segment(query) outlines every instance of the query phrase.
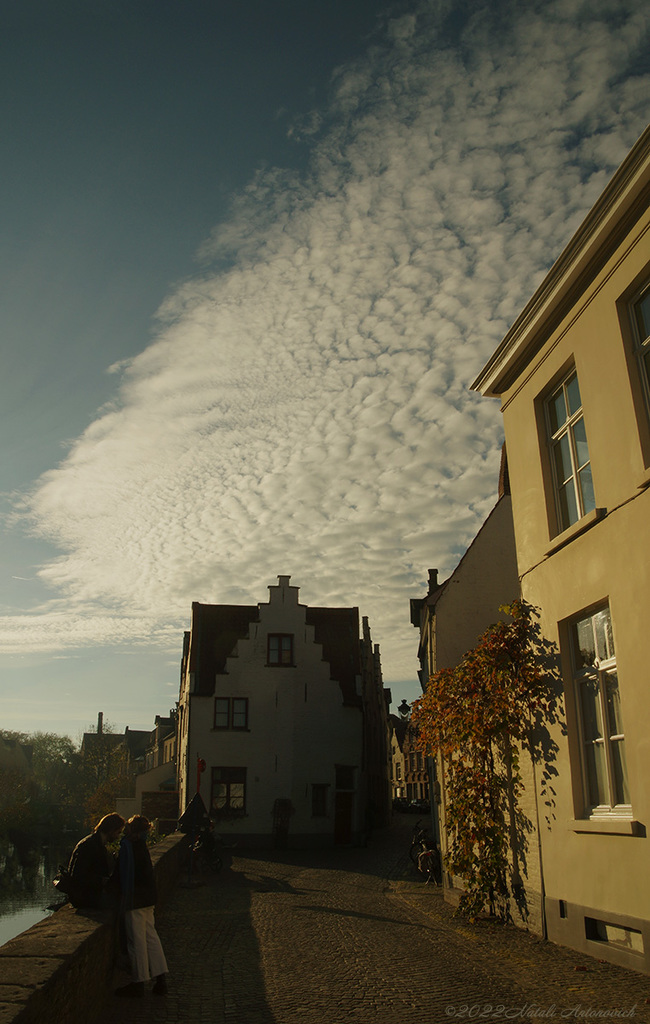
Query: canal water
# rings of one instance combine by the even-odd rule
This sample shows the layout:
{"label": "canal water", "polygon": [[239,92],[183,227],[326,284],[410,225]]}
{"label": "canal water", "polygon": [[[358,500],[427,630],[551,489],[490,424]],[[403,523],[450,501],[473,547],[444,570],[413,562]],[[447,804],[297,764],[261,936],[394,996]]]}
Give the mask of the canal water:
{"label": "canal water", "polygon": [[0,946],[53,913],[53,908],[64,902],[52,884],[60,863],[67,863],[69,848],[62,839],[37,849],[20,849],[6,839],[0,839]]}

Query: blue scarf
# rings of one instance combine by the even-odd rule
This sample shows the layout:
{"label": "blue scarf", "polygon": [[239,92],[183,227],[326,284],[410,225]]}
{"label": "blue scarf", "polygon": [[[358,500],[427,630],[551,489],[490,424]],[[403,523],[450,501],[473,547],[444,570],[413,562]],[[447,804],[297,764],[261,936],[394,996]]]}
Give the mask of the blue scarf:
{"label": "blue scarf", "polygon": [[125,911],[133,909],[134,886],[135,880],[134,857],[132,844],[127,838],[123,838],[120,843],[119,858],[118,862],[121,891],[121,910]]}

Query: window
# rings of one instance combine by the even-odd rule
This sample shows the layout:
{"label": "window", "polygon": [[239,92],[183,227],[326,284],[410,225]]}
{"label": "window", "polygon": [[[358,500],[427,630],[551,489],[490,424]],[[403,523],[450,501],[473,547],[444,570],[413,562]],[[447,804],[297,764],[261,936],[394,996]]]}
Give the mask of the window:
{"label": "window", "polygon": [[650,283],[646,283],[645,287],[632,305],[632,319],[636,353],[647,406],[650,413]]}
{"label": "window", "polygon": [[270,666],[293,666],[293,635],[283,634],[268,634],[267,664]]}
{"label": "window", "polygon": [[577,707],[580,722],[585,785],[586,802],[592,813],[600,813],[629,808],[630,800],[625,755],[624,738],[611,617],[609,607],[605,607],[576,621],[571,625],[571,632]]}
{"label": "window", "polygon": [[546,414],[555,490],[559,530],[563,531],[595,508],[595,501],[585,426],[582,411],[581,399],[576,372],[574,370],[552,394],[546,402]]}
{"label": "window", "polygon": [[248,730],[248,698],[239,698],[217,697],[215,700],[214,729]]}
{"label": "window", "polygon": [[312,784],[312,817],[327,817],[327,799],[329,786],[326,784]]}
{"label": "window", "polygon": [[211,811],[218,818],[238,817],[245,815],[246,801],[246,768],[236,767],[213,767],[212,773]]}

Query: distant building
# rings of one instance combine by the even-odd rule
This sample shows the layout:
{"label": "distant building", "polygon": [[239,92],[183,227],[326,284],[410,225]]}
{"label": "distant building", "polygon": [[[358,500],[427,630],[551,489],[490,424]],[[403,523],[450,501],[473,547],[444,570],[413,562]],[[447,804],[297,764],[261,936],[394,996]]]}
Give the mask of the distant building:
{"label": "distant building", "polygon": [[650,718],[647,659],[644,643],[650,605],[649,533],[650,510],[650,128],[637,143],[472,386],[483,394],[501,399],[509,463],[518,567],[523,598],[541,609],[541,630],[559,649],[567,721],[551,731],[558,750],[552,787],[537,791],[544,884],[543,904],[547,933],[552,940],[646,972],[650,971],[650,891],[647,826],[650,819]]}
{"label": "distant building", "polygon": [[358,608],[313,608],[298,603],[298,588],[290,585],[290,576],[279,576],[277,586],[269,586],[269,602],[246,606],[193,604],[191,630],[185,635],[179,703],[178,753],[180,810],[184,809],[198,789],[218,825],[255,844],[300,845],[359,842],[371,826],[387,824],[389,813],[387,691],[383,690],[378,648],[372,646],[367,620],[360,626]]}
{"label": "distant building", "polygon": [[150,731],[125,729],[123,734],[104,729],[103,713],[99,712],[96,732],[83,733],[80,753],[85,770],[94,774],[97,786],[110,778],[119,775],[132,778],[144,770],[146,749],[150,736]]}
{"label": "distant building", "polygon": [[[418,653],[421,684],[424,692],[429,678],[441,669],[454,668],[461,663],[465,654],[475,646],[488,627],[505,616],[499,608],[519,598],[519,589],[508,466],[504,447],[502,455],[497,502],[453,572],[445,581],[439,583],[437,569],[430,570],[427,596],[411,600],[411,621],[420,633]],[[525,837],[517,844],[517,832],[510,830],[511,889],[515,878],[518,889],[524,888],[513,910],[517,923],[537,932],[542,932],[542,889],[536,830],[537,811],[534,796],[533,769],[529,756],[522,753],[520,762],[522,778],[529,786],[519,798],[519,806],[526,819]],[[429,762],[432,779],[433,810],[437,819],[433,826],[444,858],[449,852],[450,838],[447,830],[445,765],[439,757],[437,763]],[[453,902],[459,901],[462,882],[445,872],[442,877],[446,897]]]}
{"label": "distant building", "polygon": [[124,797],[117,800],[116,811],[126,818],[136,814],[143,814],[151,820],[157,820],[161,828],[171,830],[178,818],[178,792],[176,768],[177,714],[175,709],[167,716],[156,716],[153,730],[146,733],[147,739],[143,754],[139,760],[143,768],[135,777],[135,789],[133,797]]}
{"label": "distant building", "polygon": [[392,797],[410,803],[415,801],[425,803],[429,802],[429,776],[427,768],[427,760],[422,750],[418,746],[418,732],[407,718],[391,714],[389,717],[391,750],[391,779]]}

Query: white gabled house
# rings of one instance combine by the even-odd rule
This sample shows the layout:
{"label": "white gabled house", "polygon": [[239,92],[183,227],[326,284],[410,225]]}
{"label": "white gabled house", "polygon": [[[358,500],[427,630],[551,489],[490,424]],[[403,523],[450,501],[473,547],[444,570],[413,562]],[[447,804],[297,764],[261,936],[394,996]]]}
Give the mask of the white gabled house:
{"label": "white gabled house", "polygon": [[[388,692],[383,690],[378,649],[372,645],[366,619],[360,628],[358,608],[312,608],[298,602],[299,588],[290,585],[290,576],[279,576],[277,585],[269,587],[269,602],[246,606],[193,604],[191,629],[185,636],[180,685],[178,747],[179,797],[181,814],[198,789],[221,832],[228,830],[253,845],[317,845],[361,841],[368,827],[388,823],[390,797],[387,712]],[[205,762],[205,771],[197,772],[198,763]]]}

